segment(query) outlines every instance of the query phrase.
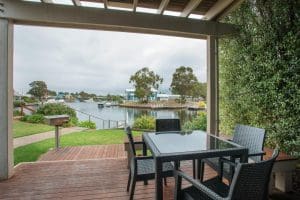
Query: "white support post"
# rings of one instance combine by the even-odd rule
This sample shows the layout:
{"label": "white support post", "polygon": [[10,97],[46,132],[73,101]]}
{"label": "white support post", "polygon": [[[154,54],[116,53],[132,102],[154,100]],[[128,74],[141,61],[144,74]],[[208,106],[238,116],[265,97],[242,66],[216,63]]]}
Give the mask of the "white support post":
{"label": "white support post", "polygon": [[208,36],[207,39],[207,132],[214,135],[218,135],[218,119],[219,115],[218,100],[218,40],[216,37],[212,36]]}
{"label": "white support post", "polygon": [[13,149],[12,125],[13,115],[13,24],[11,21],[4,19],[0,19],[0,180],[5,180],[11,177],[13,173]]}

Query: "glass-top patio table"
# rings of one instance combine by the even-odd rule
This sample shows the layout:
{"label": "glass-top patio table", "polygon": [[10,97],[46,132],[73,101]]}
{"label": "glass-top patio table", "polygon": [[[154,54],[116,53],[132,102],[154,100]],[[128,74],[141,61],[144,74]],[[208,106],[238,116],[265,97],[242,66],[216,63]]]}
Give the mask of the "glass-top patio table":
{"label": "glass-top patio table", "polygon": [[150,150],[154,158],[155,164],[155,185],[156,199],[159,200],[163,199],[163,189],[161,173],[162,173],[162,163],[169,161],[175,161],[175,163],[182,160],[186,160],[201,159],[206,158],[228,156],[233,156],[237,158],[240,158],[241,162],[247,162],[248,158],[248,149],[239,145],[208,134],[202,131],[193,131],[189,132],[167,132],[143,133],[143,139],[147,146]]}

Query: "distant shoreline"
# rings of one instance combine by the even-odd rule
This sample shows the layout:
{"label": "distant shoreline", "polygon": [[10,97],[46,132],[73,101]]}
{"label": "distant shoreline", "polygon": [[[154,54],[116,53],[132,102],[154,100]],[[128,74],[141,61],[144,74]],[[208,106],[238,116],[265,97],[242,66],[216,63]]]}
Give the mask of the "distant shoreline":
{"label": "distant shoreline", "polygon": [[144,104],[136,102],[128,102],[121,104],[118,105],[121,107],[134,108],[147,109],[151,109],[155,110],[162,109],[180,109],[199,110],[205,110],[205,108],[201,108],[194,103],[178,104],[180,103],[172,102],[165,101],[163,102],[152,102]]}

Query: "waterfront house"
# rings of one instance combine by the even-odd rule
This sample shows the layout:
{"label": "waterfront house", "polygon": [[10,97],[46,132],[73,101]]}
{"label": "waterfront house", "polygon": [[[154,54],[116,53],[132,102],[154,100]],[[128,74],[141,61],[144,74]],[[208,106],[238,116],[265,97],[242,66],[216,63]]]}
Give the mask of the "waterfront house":
{"label": "waterfront house", "polygon": [[[135,89],[131,88],[130,89],[126,89],[125,92],[125,100],[130,101],[138,101],[139,99],[140,98],[136,97],[135,93]],[[157,90],[153,88],[151,90],[151,94],[149,98],[150,102],[151,101],[157,100],[158,94],[158,90]]]}

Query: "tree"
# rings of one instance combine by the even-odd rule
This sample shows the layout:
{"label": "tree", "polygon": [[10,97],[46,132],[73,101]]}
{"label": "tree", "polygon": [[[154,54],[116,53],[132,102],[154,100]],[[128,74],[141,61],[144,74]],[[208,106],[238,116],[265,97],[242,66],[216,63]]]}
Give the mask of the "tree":
{"label": "tree", "polygon": [[48,91],[46,83],[43,81],[34,81],[29,84],[29,85],[31,88],[28,92],[28,94],[30,94],[35,97],[39,99],[41,102],[47,95],[47,93]]}
{"label": "tree", "polygon": [[300,60],[300,55],[299,51],[300,43],[299,31],[300,29],[299,0],[278,1],[268,0],[258,0],[254,1],[244,1],[240,8],[236,10],[223,20],[224,22],[239,25],[239,34],[232,38],[222,38],[219,43],[220,45],[219,55],[220,71],[220,128],[222,133],[230,134],[236,124],[247,124],[265,129],[267,133],[266,145],[273,148],[277,146],[283,151],[294,155],[300,157],[299,149],[300,139],[299,133],[300,127]]}
{"label": "tree", "polygon": [[197,98],[201,97],[205,99],[204,100],[206,99],[207,89],[207,85],[206,83],[196,82],[192,92],[192,96],[193,98]]}
{"label": "tree", "polygon": [[146,67],[139,70],[133,75],[130,78],[130,79],[129,83],[133,83],[135,88],[135,94],[140,100],[145,101],[147,102],[149,97],[151,94],[151,88],[158,89],[160,83],[161,84],[163,81],[163,79],[158,75],[153,72],[155,71],[150,71],[149,68]]}
{"label": "tree", "polygon": [[49,96],[57,96],[57,95],[56,91],[48,90],[47,93]]}
{"label": "tree", "polygon": [[179,94],[181,97],[181,101],[184,102],[187,96],[192,96],[195,88],[199,83],[196,76],[193,73],[193,69],[189,67],[186,67],[182,66],[178,68],[177,68],[173,75],[171,86],[171,90],[173,94]]}

